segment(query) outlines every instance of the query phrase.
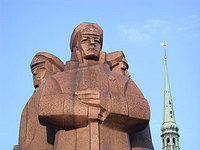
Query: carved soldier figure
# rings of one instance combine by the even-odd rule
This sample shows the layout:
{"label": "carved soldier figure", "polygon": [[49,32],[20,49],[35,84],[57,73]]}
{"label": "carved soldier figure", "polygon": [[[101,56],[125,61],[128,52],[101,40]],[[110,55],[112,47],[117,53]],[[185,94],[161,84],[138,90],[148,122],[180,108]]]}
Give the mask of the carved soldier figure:
{"label": "carved soldier figure", "polygon": [[129,134],[145,129],[149,122],[150,112],[148,103],[134,82],[127,76],[111,71],[109,66],[106,62],[106,53],[101,51],[103,39],[103,31],[97,24],[91,23],[82,23],[76,28],[72,34],[70,45],[72,53],[71,57],[71,61],[67,61],[66,63],[64,72],[58,73],[48,78],[45,83],[41,94],[39,106],[39,119],[41,124],[50,127],[57,129],[54,146],[54,150],[129,150],[130,148]]}
{"label": "carved soldier figure", "polygon": [[53,150],[53,148],[55,133],[54,129],[40,125],[38,118],[38,114],[39,96],[44,83],[47,78],[48,77],[56,73],[64,70],[64,65],[62,61],[60,59],[53,55],[45,52],[41,52],[36,54],[31,63],[31,69],[33,76],[33,82],[35,89],[34,93],[33,94],[27,103],[22,113],[21,120],[19,138],[19,150]]}
{"label": "carved soldier figure", "polygon": [[109,64],[111,71],[118,73],[122,75],[124,75],[128,77],[130,77],[130,75],[128,71],[128,64],[126,60],[123,52],[121,51],[116,51],[118,52],[114,52],[107,54],[107,63]]}
{"label": "carved soldier figure", "polygon": [[[132,150],[140,149],[141,150],[153,149],[153,147],[150,130],[149,125],[144,129],[144,130],[130,134],[130,142]],[[130,75],[128,71],[128,64],[125,58],[125,56],[122,51],[116,51],[118,52],[114,52],[107,54],[107,62],[110,66],[110,68],[112,71],[128,77],[130,77]]]}

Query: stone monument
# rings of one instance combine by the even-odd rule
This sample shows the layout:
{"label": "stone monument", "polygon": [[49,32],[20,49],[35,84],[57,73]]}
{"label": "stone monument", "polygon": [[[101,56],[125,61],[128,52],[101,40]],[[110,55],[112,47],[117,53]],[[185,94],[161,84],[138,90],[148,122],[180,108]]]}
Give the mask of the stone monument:
{"label": "stone monument", "polygon": [[33,84],[35,88],[35,90],[33,94],[23,110],[21,118],[20,129],[19,138],[19,142],[18,149],[16,145],[13,149],[28,150],[53,150],[54,141],[55,133],[55,129],[47,127],[40,125],[38,118],[38,114],[39,98],[42,87],[47,77],[56,73],[64,70],[64,65],[62,61],[60,59],[53,55],[49,53],[43,52],[41,52],[36,54],[31,63],[31,69],[33,76]]}
{"label": "stone monument", "polygon": [[[130,134],[129,133],[130,142],[132,150],[141,149],[139,150],[149,149],[153,149],[153,147],[150,130],[149,124],[144,130]],[[122,75],[124,75],[128,77],[130,77],[130,75],[128,71],[128,64],[125,58],[125,56],[122,51],[116,51],[118,52],[114,52],[107,54],[107,63],[109,64],[111,71],[113,71]]]}
{"label": "stone monument", "polygon": [[[33,150],[37,149],[46,150],[46,146],[50,144],[49,150],[131,150],[153,150],[149,126],[150,115],[150,111],[148,103],[139,89],[130,77],[128,70],[128,64],[122,51],[106,54],[106,52],[101,51],[103,42],[103,31],[96,23],[86,23],[84,22],[75,28],[72,34],[70,43],[71,53],[71,60],[66,62],[64,68],[64,72],[61,68],[57,73],[50,74],[42,81],[46,81],[39,85],[43,89],[38,90],[40,94],[36,99],[39,108],[37,107],[38,111],[32,111],[32,115],[37,116],[41,125],[38,124],[38,119],[36,123],[32,122],[34,126],[42,127],[40,126],[42,125],[56,134],[47,134],[48,130],[38,133],[38,135],[34,132],[36,138],[40,139],[44,144],[44,148],[36,147],[30,147],[29,150]],[[21,125],[27,126],[28,124],[21,121]],[[25,137],[31,139],[31,134]],[[28,121],[33,119],[27,116]],[[49,137],[52,142],[47,142]],[[21,117],[23,119],[24,110]],[[20,129],[20,134],[22,134],[22,129]],[[36,145],[41,144],[36,141]],[[36,85],[34,81],[34,86]]]}

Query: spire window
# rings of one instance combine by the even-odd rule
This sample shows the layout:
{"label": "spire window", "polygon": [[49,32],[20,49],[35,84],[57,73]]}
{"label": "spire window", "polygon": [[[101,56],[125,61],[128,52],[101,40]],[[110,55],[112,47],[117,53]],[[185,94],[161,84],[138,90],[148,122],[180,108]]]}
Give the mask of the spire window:
{"label": "spire window", "polygon": [[173,143],[175,146],[175,138],[173,138]]}
{"label": "spire window", "polygon": [[170,138],[167,138],[167,144],[170,143]]}

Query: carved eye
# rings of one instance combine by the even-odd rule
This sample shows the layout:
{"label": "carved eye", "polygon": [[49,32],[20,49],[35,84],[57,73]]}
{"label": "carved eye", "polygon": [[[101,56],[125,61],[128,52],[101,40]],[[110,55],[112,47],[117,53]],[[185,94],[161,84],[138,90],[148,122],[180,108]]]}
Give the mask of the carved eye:
{"label": "carved eye", "polygon": [[43,67],[38,68],[41,70],[45,70],[47,68]]}
{"label": "carved eye", "polygon": [[36,68],[32,68],[31,70],[32,74],[34,73],[35,69]]}
{"label": "carved eye", "polygon": [[95,43],[96,42],[100,43],[100,39],[95,39]]}
{"label": "carved eye", "polygon": [[80,41],[83,42],[84,42],[88,40],[88,38],[84,38]]}

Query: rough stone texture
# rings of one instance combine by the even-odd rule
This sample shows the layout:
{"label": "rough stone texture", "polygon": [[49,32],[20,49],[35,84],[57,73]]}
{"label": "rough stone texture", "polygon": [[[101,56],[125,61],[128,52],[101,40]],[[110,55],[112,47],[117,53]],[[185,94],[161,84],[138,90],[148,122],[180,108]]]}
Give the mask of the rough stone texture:
{"label": "rough stone texture", "polygon": [[22,113],[19,138],[19,145],[14,146],[14,150],[104,150],[153,150],[149,125],[150,111],[148,103],[139,89],[130,77],[128,70],[128,64],[122,51],[119,51],[107,54],[101,51],[103,40],[103,31],[96,23],[81,23],[72,33],[70,44],[71,52],[71,60],[66,62],[65,66],[59,58],[51,54],[43,52],[36,54],[31,63],[31,70],[33,74],[33,82],[35,90],[29,101],[27,103]]}
{"label": "rough stone texture", "polygon": [[128,77],[130,77],[130,75],[128,71],[128,64],[125,58],[125,56],[122,51],[116,51],[118,52],[114,52],[107,54],[107,63],[109,64],[111,71],[118,73],[122,75],[124,75]]}
{"label": "rough stone texture", "polygon": [[[144,130],[130,134],[130,142],[132,149],[132,150],[143,149],[153,149],[153,147],[150,130],[149,124]],[[118,52],[109,53],[107,56],[107,63],[109,64],[110,68],[112,71],[128,77],[130,77],[130,75],[128,71],[128,66],[127,62],[125,58],[125,56],[122,51],[118,51]],[[134,104],[131,104],[131,106],[134,106]]]}
{"label": "rough stone texture", "polygon": [[150,137],[149,129],[148,125],[150,117],[150,111],[148,103],[135,83],[129,78],[128,65],[122,52],[117,52],[112,54],[108,54],[106,59],[106,53],[101,51],[103,39],[103,31],[97,24],[91,23],[82,23],[76,28],[72,34],[70,45],[72,53],[71,57],[71,61],[67,61],[65,67],[65,71],[50,76],[46,81],[42,90],[39,103],[39,122],[43,125],[57,130],[55,137],[54,150],[126,150],[135,149],[140,150],[153,149]]}
{"label": "rough stone texture", "polygon": [[58,72],[63,71],[64,67],[64,65],[61,60],[51,54],[43,52],[39,52],[41,53],[36,54],[31,63],[31,70],[33,74],[33,81],[35,89],[34,93],[33,94],[27,103],[22,113],[20,126],[19,143],[19,147],[14,147],[15,149],[24,150],[53,150],[55,131],[55,129],[47,127],[40,125],[38,118],[39,96],[43,85],[47,77]]}
{"label": "rough stone texture", "polygon": [[131,143],[130,142],[132,149],[133,150],[141,150],[139,149],[146,150],[153,149],[153,146],[151,136],[149,125],[145,128],[145,129],[139,132],[133,133],[130,135],[130,139]]}

